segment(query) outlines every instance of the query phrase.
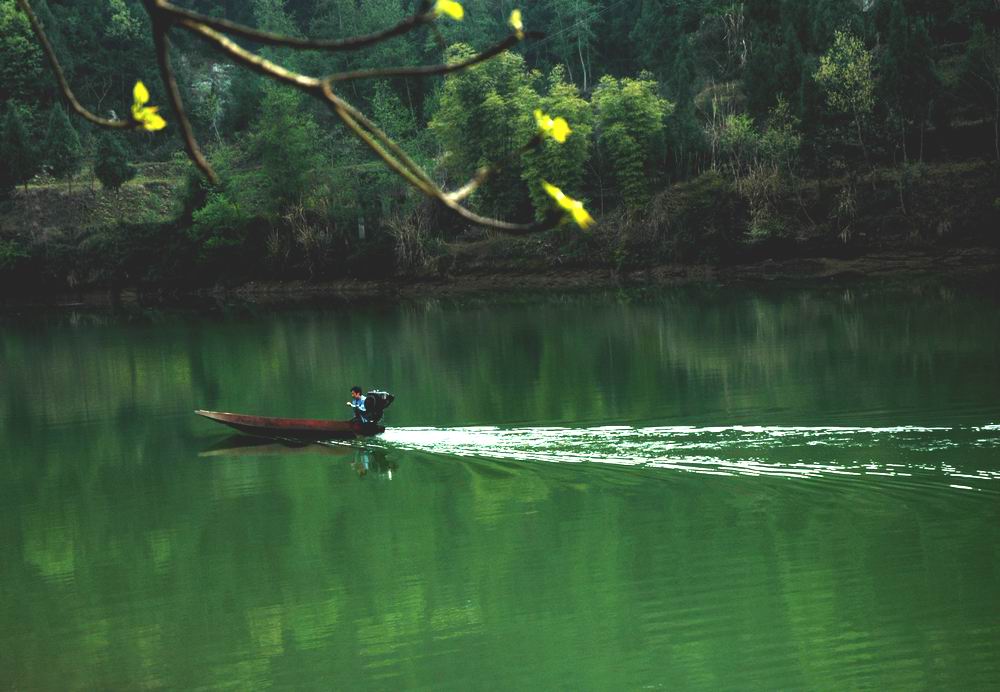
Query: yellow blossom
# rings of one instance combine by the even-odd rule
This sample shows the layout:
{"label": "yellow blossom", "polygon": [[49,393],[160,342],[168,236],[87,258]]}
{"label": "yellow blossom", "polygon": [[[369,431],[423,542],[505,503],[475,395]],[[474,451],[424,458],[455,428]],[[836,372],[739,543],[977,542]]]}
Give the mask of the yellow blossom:
{"label": "yellow blossom", "polygon": [[573,199],[565,194],[561,189],[543,180],[542,185],[544,189],[557,203],[561,207],[567,211],[572,215],[573,219],[581,228],[586,229],[595,223],[593,217],[585,210],[581,201]]}
{"label": "yellow blossom", "polygon": [[150,96],[148,90],[142,81],[137,81],[133,90],[134,102],[132,106],[132,115],[134,120],[144,129],[150,131],[156,131],[162,129],[166,126],[166,122],[158,113],[158,107],[145,105],[149,100]]}
{"label": "yellow blossom", "polygon": [[572,132],[566,120],[561,117],[553,118],[547,114],[543,113],[539,108],[534,111],[535,120],[538,126],[541,131],[550,135],[559,143],[564,143],[569,134]]}
{"label": "yellow blossom", "polygon": [[434,11],[436,15],[445,14],[457,21],[461,21],[464,17],[464,8],[460,3],[454,0],[436,0]]}
{"label": "yellow blossom", "polygon": [[524,38],[522,14],[519,9],[515,9],[510,13],[509,23],[512,28],[514,28],[516,35],[519,40]]}

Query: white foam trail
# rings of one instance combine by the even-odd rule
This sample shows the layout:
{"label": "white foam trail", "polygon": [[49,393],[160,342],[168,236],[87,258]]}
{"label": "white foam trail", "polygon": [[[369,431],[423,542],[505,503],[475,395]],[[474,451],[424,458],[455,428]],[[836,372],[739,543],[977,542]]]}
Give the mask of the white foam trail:
{"label": "white foam trail", "polygon": [[[506,428],[483,426],[459,428],[398,428],[385,431],[381,444],[404,449],[459,456],[560,463],[594,463],[657,468],[725,476],[776,476],[799,479],[838,476],[920,477],[961,477],[989,483],[1000,481],[1000,470],[958,469],[933,461],[936,450],[965,447],[1000,446],[1000,434],[983,438],[981,434],[1000,432],[1000,426],[960,428],[916,426],[869,427],[845,426],[773,426],[739,425],[731,426],[651,426],[636,428],[630,426]],[[815,447],[830,448],[827,455]],[[900,456],[912,458],[900,464]],[[816,461],[826,456],[826,464]]]}

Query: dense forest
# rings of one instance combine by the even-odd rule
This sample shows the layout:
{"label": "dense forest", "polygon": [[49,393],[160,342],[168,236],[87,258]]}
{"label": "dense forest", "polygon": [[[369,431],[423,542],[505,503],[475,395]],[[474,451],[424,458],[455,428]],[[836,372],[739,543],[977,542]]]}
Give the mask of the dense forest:
{"label": "dense forest", "polygon": [[[549,265],[624,268],[668,262],[734,262],[815,252],[859,252],[869,248],[997,243],[1000,226],[1000,3],[995,0],[545,0],[522,5],[525,28],[545,33],[464,72],[441,77],[352,80],[341,95],[367,114],[443,185],[459,185],[484,163],[507,161],[470,201],[477,212],[508,220],[541,219],[552,207],[540,181],[550,180],[585,204],[600,223],[584,232],[569,223],[528,239],[512,239],[472,226],[412,189],[379,161],[320,103],[239,67],[194,38],[174,32],[172,55],[190,119],[221,181],[212,185],[187,161],[160,81],[146,13],[139,0],[37,0],[33,3],[78,98],[95,113],[109,118],[129,112],[135,81],[144,80],[169,125],[159,133],[102,131],[69,113],[29,24],[14,0],[0,0],[0,287],[203,285],[244,280],[428,274],[462,270],[462,261],[539,269]],[[463,21],[446,20],[357,52],[329,53],[245,45],[284,65],[312,74],[385,66],[434,64],[466,58],[509,35],[513,1],[466,0]],[[294,36],[337,37],[369,33],[392,25],[417,9],[417,0],[253,0],[247,2],[188,0],[179,6]],[[535,109],[567,120],[573,132],[562,145],[550,139],[523,156],[510,157],[536,133]]]}

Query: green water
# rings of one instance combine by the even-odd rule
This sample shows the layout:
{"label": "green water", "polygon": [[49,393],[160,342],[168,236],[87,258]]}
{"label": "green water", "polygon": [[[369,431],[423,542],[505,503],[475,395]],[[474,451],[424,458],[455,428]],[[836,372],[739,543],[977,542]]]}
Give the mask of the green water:
{"label": "green water", "polygon": [[[0,690],[264,689],[996,689],[1000,682],[1000,315],[997,298],[966,289],[857,287],[681,289],[650,293],[472,298],[358,306],[20,314],[0,315]],[[356,383],[397,393],[384,438],[362,444],[321,446],[246,445],[191,412],[197,408],[288,416],[347,418],[348,388]]]}

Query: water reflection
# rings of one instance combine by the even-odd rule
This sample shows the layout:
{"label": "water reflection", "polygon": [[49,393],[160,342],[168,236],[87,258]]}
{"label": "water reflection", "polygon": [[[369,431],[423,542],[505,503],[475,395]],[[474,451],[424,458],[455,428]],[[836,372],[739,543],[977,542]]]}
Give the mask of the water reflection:
{"label": "water reflection", "polygon": [[233,435],[212,444],[198,454],[204,458],[218,457],[271,456],[285,456],[300,453],[316,454],[324,450],[329,454],[342,456],[347,453],[334,448],[329,448],[316,445],[306,442],[298,443],[286,441],[277,441],[265,438],[240,435]]}
{"label": "water reflection", "polygon": [[351,460],[351,466],[361,479],[370,476],[391,481],[398,470],[398,465],[391,460],[386,449],[369,445],[367,441],[347,442],[304,442],[276,441],[265,438],[240,435],[233,435],[214,443],[198,453],[201,458],[236,458],[273,457],[284,458],[296,456],[323,457],[335,457]]}
{"label": "water reflection", "polygon": [[[576,295],[503,300],[429,301],[371,308],[78,317],[39,315],[0,324],[0,690],[273,688],[556,689],[994,689],[1000,676],[1000,504],[997,500],[1000,425],[1000,311],[974,294],[858,289],[688,289],[636,296]],[[302,447],[219,439],[220,428],[189,413],[197,407],[327,419],[343,415],[343,390],[355,382],[400,391],[384,438],[364,444]]]}
{"label": "water reflection", "polygon": [[371,473],[376,478],[392,480],[398,467],[394,462],[390,461],[385,450],[374,447],[355,447],[353,467],[362,479]]}

